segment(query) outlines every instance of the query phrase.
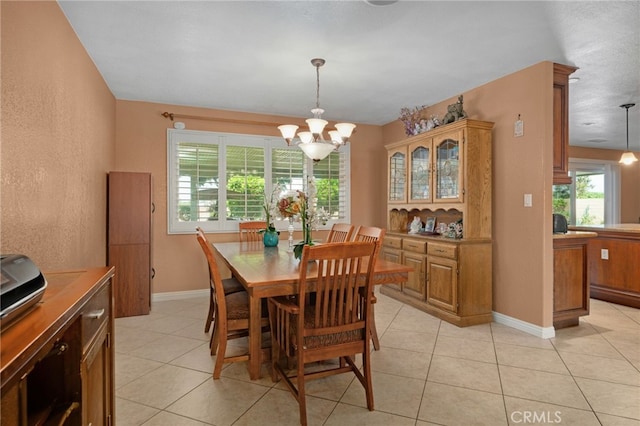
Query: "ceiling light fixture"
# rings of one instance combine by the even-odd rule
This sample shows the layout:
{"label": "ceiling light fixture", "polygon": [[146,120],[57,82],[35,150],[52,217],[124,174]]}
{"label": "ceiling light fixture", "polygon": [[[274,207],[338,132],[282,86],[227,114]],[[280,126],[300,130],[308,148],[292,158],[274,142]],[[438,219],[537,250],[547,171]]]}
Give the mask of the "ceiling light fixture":
{"label": "ceiling light fixture", "polygon": [[310,63],[316,68],[317,85],[316,86],[316,107],[311,110],[313,117],[306,120],[309,127],[309,131],[302,131],[297,134],[299,140],[294,140],[299,126],[288,124],[277,126],[289,146],[293,142],[298,144],[301,150],[310,158],[315,161],[319,161],[325,158],[333,151],[348,142],[353,130],[356,126],[351,123],[338,123],[335,125],[336,129],[328,132],[331,139],[331,142],[325,140],[322,134],[328,122],[320,117],[324,111],[320,108],[319,99],[319,68],[325,64],[325,60],[320,58],[313,58]]}
{"label": "ceiling light fixture", "polygon": [[629,108],[635,106],[635,103],[624,104],[619,106],[626,109],[626,133],[627,147],[626,152],[623,153],[619,161],[621,163],[625,165],[629,165],[633,163],[638,161],[638,159],[629,149],[629,115],[628,117]]}

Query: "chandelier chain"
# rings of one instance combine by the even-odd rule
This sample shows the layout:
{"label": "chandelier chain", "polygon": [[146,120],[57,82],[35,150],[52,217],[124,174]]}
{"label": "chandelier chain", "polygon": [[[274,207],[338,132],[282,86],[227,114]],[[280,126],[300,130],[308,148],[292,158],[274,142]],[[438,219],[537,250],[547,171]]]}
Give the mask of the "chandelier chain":
{"label": "chandelier chain", "polygon": [[319,99],[319,91],[320,87],[319,78],[319,70],[320,64],[317,64],[316,66],[317,82],[316,101],[316,108],[318,109],[320,108]]}

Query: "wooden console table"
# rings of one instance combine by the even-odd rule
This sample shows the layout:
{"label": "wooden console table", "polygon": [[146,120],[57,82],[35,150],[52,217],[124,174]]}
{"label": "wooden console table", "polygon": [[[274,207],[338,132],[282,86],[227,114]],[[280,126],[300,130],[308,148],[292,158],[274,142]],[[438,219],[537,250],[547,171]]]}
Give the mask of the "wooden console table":
{"label": "wooden console table", "polygon": [[110,425],[114,423],[114,360],[113,333],[113,292],[111,283],[114,272],[113,266],[83,270],[49,273],[43,273],[48,284],[41,302],[3,330],[0,337],[1,425],[63,424],[68,425]]}

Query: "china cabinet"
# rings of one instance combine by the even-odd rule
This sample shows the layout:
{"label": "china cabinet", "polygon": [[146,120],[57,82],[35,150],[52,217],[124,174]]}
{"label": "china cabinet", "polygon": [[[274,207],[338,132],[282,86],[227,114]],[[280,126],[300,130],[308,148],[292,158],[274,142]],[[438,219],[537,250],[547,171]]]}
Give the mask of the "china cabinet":
{"label": "china cabinet", "polygon": [[[489,322],[492,318],[492,243],[491,239],[492,197],[492,122],[464,119],[388,145],[388,230],[383,244],[382,258],[414,267],[407,282],[396,286],[386,286],[381,292],[460,326]],[[444,224],[446,229],[455,224],[462,224],[462,238],[448,238],[449,233],[441,234],[427,232],[408,234],[408,226],[417,216],[423,224],[434,219],[438,230],[438,224]]]}
{"label": "china cabinet", "polygon": [[392,231],[405,232],[410,221],[418,214],[424,223],[427,216],[436,217],[437,221],[448,223],[463,219],[464,236],[468,238],[491,238],[492,142],[491,131],[494,123],[467,119],[455,122],[388,145],[388,230]]}

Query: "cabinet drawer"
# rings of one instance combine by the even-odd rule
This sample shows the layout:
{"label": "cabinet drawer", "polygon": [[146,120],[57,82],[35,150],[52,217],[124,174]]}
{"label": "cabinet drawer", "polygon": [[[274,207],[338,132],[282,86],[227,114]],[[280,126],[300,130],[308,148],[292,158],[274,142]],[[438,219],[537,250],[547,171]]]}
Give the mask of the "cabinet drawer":
{"label": "cabinet drawer", "polygon": [[411,251],[419,253],[426,253],[427,243],[426,241],[421,241],[405,239],[403,242],[403,248],[404,250]]}
{"label": "cabinet drawer", "polygon": [[392,248],[401,249],[402,247],[402,238],[390,236],[385,236],[383,240],[383,246],[389,247]]}
{"label": "cabinet drawer", "polygon": [[429,255],[448,258],[453,259],[457,259],[457,246],[450,244],[432,243],[428,244],[427,254]]}
{"label": "cabinet drawer", "polygon": [[88,301],[82,310],[82,345],[84,349],[91,341],[97,332],[99,328],[111,315],[110,308],[110,284],[107,284],[93,297]]}

